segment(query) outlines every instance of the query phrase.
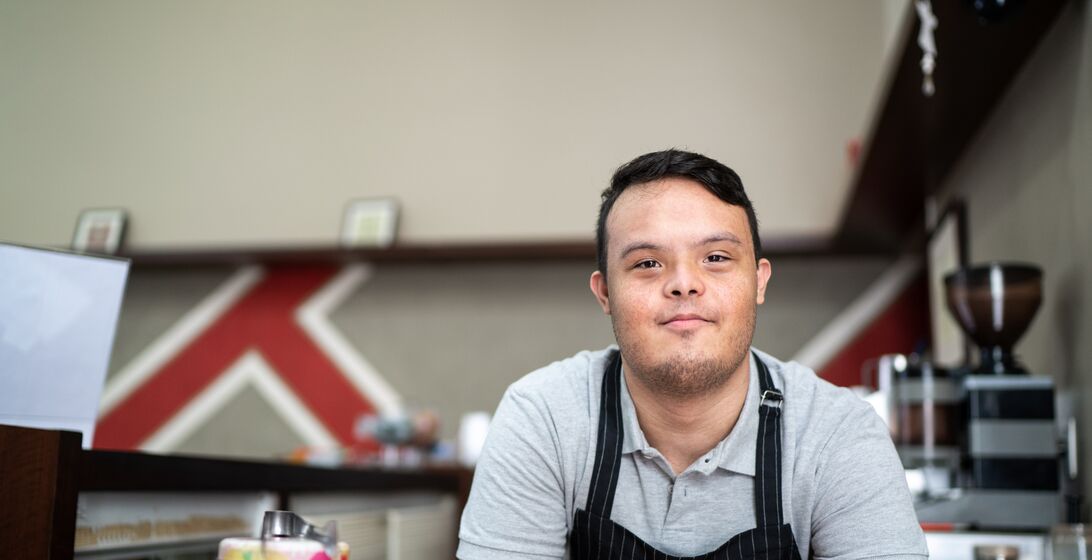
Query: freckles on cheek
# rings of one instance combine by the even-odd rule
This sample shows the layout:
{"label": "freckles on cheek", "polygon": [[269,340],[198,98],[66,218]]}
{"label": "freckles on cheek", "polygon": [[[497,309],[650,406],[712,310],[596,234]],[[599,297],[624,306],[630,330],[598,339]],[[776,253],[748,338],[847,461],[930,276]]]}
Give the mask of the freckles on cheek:
{"label": "freckles on cheek", "polygon": [[644,322],[651,316],[650,308],[647,303],[635,298],[616,298],[612,300],[611,313],[615,321],[623,325],[634,326],[639,325]]}
{"label": "freckles on cheek", "polygon": [[618,302],[626,315],[633,316],[638,316],[645,315],[651,312],[651,306],[644,298],[631,294],[626,297],[621,298]]}

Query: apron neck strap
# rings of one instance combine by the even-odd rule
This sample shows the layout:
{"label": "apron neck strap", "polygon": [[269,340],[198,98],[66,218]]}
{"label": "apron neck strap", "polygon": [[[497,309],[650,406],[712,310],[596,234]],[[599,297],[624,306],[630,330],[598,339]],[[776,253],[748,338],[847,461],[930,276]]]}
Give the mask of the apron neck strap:
{"label": "apron neck strap", "polygon": [[621,417],[620,379],[622,374],[620,351],[614,350],[610,355],[603,379],[597,435],[597,445],[594,465],[586,510],[601,517],[609,519],[612,509],[622,454],[623,432]]}
{"label": "apron neck strap", "polygon": [[782,465],[781,410],[783,403],[783,395],[775,386],[768,368],[755,353],[754,360],[757,365],[760,388],[759,420],[758,439],[756,447],[755,491],[754,493],[756,520],[759,527],[775,525],[780,527],[784,522],[784,514],[782,510],[781,487]]}

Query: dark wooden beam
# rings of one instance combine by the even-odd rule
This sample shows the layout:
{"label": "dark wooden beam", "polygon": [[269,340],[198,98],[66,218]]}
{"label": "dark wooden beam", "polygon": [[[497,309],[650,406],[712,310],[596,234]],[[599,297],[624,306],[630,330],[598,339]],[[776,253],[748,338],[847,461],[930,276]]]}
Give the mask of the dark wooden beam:
{"label": "dark wooden beam", "polygon": [[[596,249],[593,241],[560,242],[413,244],[403,244],[381,249],[358,249],[316,246],[312,247],[287,247],[136,251],[128,252],[118,256],[130,258],[135,267],[180,267],[258,264],[275,266],[281,265],[335,264],[352,262],[393,263],[419,263],[564,262],[583,262],[594,268],[596,259]],[[764,257],[864,256],[877,254],[867,247],[845,247],[834,245],[829,238],[813,237],[773,238],[763,239]]]}
{"label": "dark wooden beam", "polygon": [[262,247],[250,247],[211,249],[144,250],[127,252],[119,256],[130,258],[135,266],[163,267],[254,264],[275,265],[296,265],[358,262],[393,263],[428,262],[432,263],[565,261],[582,260],[595,263],[595,248],[593,243],[585,241],[567,242],[408,244],[397,244],[389,248],[342,248],[334,246]]}
{"label": "dark wooden beam", "polygon": [[934,79],[937,92],[930,98],[922,94],[921,52],[917,44],[917,14],[910,14],[915,22],[912,32],[906,35],[879,112],[863,151],[861,164],[851,190],[850,200],[833,244],[863,250],[898,251],[916,231],[922,231],[924,199],[941,186],[1019,72],[1065,6],[1066,0],[1029,0],[1019,3],[1008,17],[999,22],[983,23],[965,1],[944,0],[931,3],[939,22],[935,32],[938,55]]}

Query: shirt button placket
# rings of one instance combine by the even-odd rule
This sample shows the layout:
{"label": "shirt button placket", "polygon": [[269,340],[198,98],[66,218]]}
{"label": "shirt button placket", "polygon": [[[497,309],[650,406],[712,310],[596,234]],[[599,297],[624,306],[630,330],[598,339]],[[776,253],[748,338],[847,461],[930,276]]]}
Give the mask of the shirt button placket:
{"label": "shirt button placket", "polygon": [[665,538],[665,533],[670,525],[675,507],[675,497],[674,495],[675,481],[670,479],[667,483],[667,499],[666,510],[660,529],[660,537],[661,539]]}

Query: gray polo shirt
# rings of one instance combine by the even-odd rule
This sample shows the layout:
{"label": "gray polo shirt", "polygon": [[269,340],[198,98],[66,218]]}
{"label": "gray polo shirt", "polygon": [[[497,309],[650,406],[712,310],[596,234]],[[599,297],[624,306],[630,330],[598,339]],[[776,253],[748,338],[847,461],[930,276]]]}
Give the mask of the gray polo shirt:
{"label": "gray polo shirt", "polygon": [[[529,374],[509,387],[496,411],[461,522],[459,559],[563,558],[575,509],[585,507],[594,460],[602,377],[609,351],[582,352]],[[846,389],[833,386],[799,363],[783,363],[760,351],[777,387],[783,391],[783,500],[802,558],[926,558],[925,538],[916,519],[902,469],[885,425],[868,405]],[[611,518],[660,551],[679,556],[695,556],[715,549],[735,535],[755,527],[753,483],[758,424],[759,384],[752,356],[748,394],[736,426],[724,440],[676,477],[663,456],[645,440],[623,376],[621,403],[624,430],[623,455]]]}

